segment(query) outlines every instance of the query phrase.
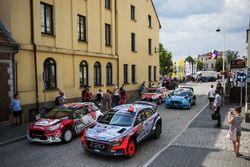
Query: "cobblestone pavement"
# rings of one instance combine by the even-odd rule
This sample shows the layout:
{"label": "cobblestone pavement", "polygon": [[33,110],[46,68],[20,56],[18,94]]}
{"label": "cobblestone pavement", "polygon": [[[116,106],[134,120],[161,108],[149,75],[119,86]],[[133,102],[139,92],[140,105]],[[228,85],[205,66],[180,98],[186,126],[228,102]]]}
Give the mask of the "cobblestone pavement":
{"label": "cobblestone pavement", "polygon": [[155,167],[162,166],[193,166],[206,166],[227,167],[231,166],[248,167],[250,166],[250,123],[243,123],[242,127],[242,131],[241,146],[240,151],[244,156],[236,158],[233,154],[232,149],[232,143],[225,137],[227,133],[228,129],[228,123],[227,125],[226,115],[228,111],[234,111],[234,105],[229,105],[223,107],[221,112],[223,121],[222,128],[214,128],[215,122],[211,120],[211,110],[207,107],[189,126],[172,144],[169,148],[162,152],[149,166]]}

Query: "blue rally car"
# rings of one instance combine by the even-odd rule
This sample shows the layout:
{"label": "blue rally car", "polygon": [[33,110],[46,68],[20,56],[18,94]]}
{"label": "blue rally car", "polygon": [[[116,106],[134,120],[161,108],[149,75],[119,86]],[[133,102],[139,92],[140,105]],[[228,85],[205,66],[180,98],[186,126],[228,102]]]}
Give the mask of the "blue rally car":
{"label": "blue rally car", "polygon": [[138,143],[150,136],[152,136],[155,138],[159,138],[161,134],[161,128],[162,123],[161,118],[156,111],[156,106],[154,103],[146,102],[137,102],[134,104],[128,104],[122,105],[115,107],[110,110],[92,127],[90,127],[84,131],[81,140],[82,146],[85,151],[90,152],[107,155],[124,155],[129,158],[133,157],[135,154],[137,149]]}
{"label": "blue rally car", "polygon": [[166,108],[183,108],[190,109],[192,105],[195,105],[196,103],[196,96],[194,95],[193,88],[191,87],[182,87],[177,89],[175,89],[166,99],[166,103],[165,101]]}

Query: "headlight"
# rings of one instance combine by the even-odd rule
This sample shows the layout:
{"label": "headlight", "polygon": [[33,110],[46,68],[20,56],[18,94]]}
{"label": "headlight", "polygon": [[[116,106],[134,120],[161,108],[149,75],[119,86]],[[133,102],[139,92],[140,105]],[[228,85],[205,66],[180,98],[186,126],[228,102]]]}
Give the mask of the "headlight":
{"label": "headlight", "polygon": [[182,103],[188,103],[189,102],[188,98],[184,98],[182,101]]}
{"label": "headlight", "polygon": [[153,98],[151,99],[157,99],[157,96],[155,95],[151,97]]}
{"label": "headlight", "polygon": [[53,131],[59,128],[61,125],[59,122],[58,124],[48,127],[47,130],[52,131]]}
{"label": "headlight", "polygon": [[118,146],[121,145],[125,137],[120,137],[112,141],[112,145],[114,146]]}

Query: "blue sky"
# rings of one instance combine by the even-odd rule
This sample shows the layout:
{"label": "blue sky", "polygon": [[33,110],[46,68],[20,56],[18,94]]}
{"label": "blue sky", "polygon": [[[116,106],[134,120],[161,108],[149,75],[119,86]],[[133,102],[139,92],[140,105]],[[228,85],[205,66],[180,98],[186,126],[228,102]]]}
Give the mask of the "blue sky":
{"label": "blue sky", "polygon": [[[249,26],[250,14],[250,0],[153,0],[159,17],[161,22],[162,27],[160,31],[160,41],[166,49],[172,52],[173,60],[176,61],[189,55],[197,58],[197,55],[209,52],[214,49],[223,51],[223,32],[224,30],[226,36],[225,45],[226,50],[231,50],[238,51],[241,56],[247,56],[246,47],[246,30]],[[219,26],[222,31],[219,33],[215,31]]]}

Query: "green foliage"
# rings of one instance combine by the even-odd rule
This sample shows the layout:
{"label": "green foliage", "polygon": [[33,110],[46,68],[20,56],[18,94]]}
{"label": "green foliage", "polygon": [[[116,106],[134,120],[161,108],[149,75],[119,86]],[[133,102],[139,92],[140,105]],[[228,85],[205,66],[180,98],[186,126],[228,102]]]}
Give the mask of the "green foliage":
{"label": "green foliage", "polygon": [[160,70],[161,74],[170,74],[172,72],[173,68],[172,53],[168,51],[164,48],[162,44],[160,44],[160,55],[159,53],[160,59]]}
{"label": "green foliage", "polygon": [[223,71],[222,70],[223,65],[223,61],[222,57],[218,57],[220,58],[217,58],[215,68],[217,72]]}
{"label": "green foliage", "polygon": [[227,58],[229,63],[233,60],[237,58],[238,57],[238,53],[240,52],[236,51],[231,51],[231,50],[227,52]]}
{"label": "green foliage", "polygon": [[197,63],[197,70],[200,71],[204,68],[204,63],[203,62],[198,60]]}

